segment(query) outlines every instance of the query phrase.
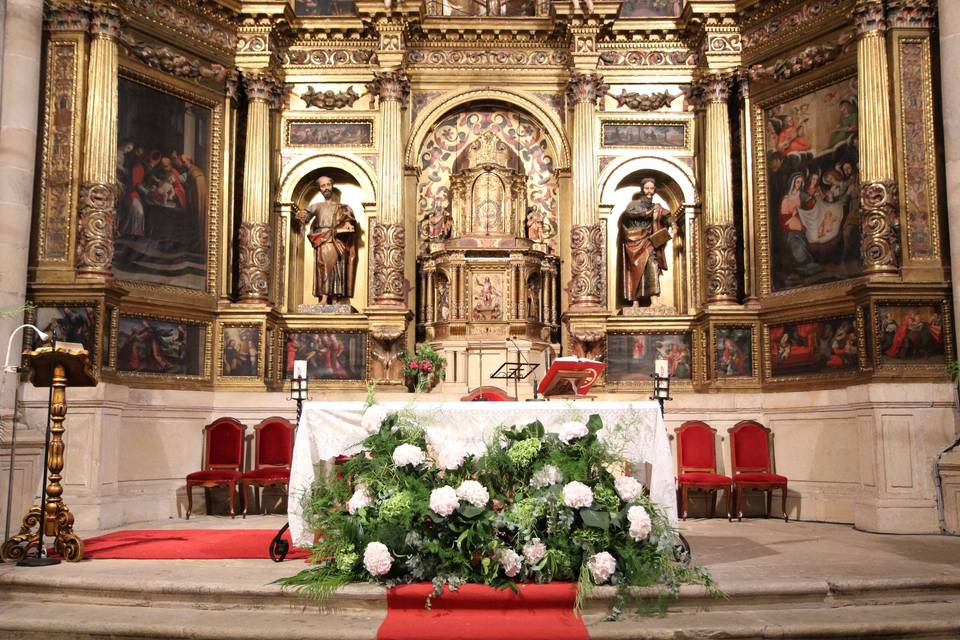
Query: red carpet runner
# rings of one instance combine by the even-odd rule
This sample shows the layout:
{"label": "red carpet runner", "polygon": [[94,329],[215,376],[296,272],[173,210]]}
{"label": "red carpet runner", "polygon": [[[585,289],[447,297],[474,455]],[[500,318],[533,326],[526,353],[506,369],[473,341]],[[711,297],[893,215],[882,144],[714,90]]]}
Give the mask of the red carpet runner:
{"label": "red carpet runner", "polygon": [[[269,559],[268,547],[277,530],[266,530],[128,530],[86,539],[84,557],[89,559]],[[309,550],[291,545],[286,560],[301,559],[309,557]],[[290,541],[290,535],[288,530],[284,535],[285,540]]]}
{"label": "red carpet runner", "polygon": [[509,589],[499,590],[481,585],[464,585],[454,593],[445,591],[442,597],[432,599],[432,609],[428,610],[424,607],[425,598],[433,590],[430,584],[405,585],[388,590],[388,613],[378,632],[378,640],[513,640],[520,638],[527,640],[588,640],[588,634],[583,621],[572,613],[577,585],[569,583],[520,585],[520,595]]}

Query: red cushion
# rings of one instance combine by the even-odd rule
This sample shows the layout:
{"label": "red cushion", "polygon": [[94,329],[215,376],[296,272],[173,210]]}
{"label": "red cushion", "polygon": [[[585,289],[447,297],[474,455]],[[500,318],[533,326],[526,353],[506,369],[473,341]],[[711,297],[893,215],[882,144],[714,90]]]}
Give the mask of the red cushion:
{"label": "red cushion", "polygon": [[777,474],[764,472],[748,472],[736,474],[733,477],[734,482],[742,484],[787,484],[788,480],[786,477]]}
{"label": "red cushion", "polygon": [[729,477],[714,473],[696,472],[679,474],[677,477],[678,482],[682,484],[701,486],[714,486],[729,487],[731,480]]}
{"label": "red cushion", "polygon": [[229,481],[238,481],[242,475],[239,471],[214,469],[194,472],[185,477],[188,482],[193,481],[197,482],[214,481],[228,482]]}
{"label": "red cushion", "polygon": [[290,472],[289,468],[260,468],[262,469],[253,470],[246,472],[242,476],[244,480],[275,481],[289,481]]}

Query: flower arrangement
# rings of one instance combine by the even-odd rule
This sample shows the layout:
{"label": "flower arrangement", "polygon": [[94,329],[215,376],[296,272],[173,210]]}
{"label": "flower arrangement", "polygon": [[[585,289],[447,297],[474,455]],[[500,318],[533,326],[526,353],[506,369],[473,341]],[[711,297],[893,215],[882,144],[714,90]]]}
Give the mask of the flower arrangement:
{"label": "flower arrangement", "polygon": [[683,583],[712,584],[708,573],[675,560],[676,533],[634,478],[611,472],[625,465],[596,437],[603,424],[597,415],[582,424],[564,423],[557,433],[548,433],[539,422],[498,430],[485,450],[475,449],[453,455],[459,464],[441,463],[452,455],[429,448],[422,428],[399,414],[371,413],[371,417],[384,415],[381,426],[363,442],[364,453],[346,461],[337,476],[321,476],[305,499],[305,516],[315,529],[325,534],[313,549],[314,566],[279,582],[322,598],[348,582],[369,581],[389,586],[417,582],[433,582],[433,598],[468,582],[503,588],[522,582],[577,581],[578,587],[577,609],[593,585],[610,584],[618,588],[613,614],[618,615],[631,587],[663,584],[675,595]]}
{"label": "flower arrangement", "polygon": [[413,382],[416,392],[427,391],[434,385],[436,380],[442,380],[445,376],[446,359],[437,354],[433,347],[427,343],[417,343],[413,354],[402,353],[400,357],[403,364],[403,372],[406,379]]}

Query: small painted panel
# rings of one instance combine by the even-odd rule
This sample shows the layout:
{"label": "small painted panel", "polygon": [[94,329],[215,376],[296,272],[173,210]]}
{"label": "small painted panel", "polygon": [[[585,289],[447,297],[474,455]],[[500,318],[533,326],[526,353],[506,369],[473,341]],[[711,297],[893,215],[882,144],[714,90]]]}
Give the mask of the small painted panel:
{"label": "small painted panel", "polygon": [[654,373],[656,360],[661,359],[668,361],[668,374],[673,378],[685,380],[692,379],[692,360],[691,333],[678,333],[634,334],[607,334],[608,356],[607,379],[612,382],[646,382],[651,380],[650,376]]}
{"label": "small painted panel", "polygon": [[[56,340],[82,344],[89,352],[91,361],[93,361],[96,344],[96,308],[91,306],[70,306],[40,307],[36,308],[35,325]],[[34,333],[33,340],[33,348],[40,347],[41,341]]]}
{"label": "small painted panel", "polygon": [[117,368],[118,372],[198,376],[203,375],[206,340],[206,328],[201,325],[133,316],[121,316],[119,320],[118,337]]}
{"label": "small painted panel", "polygon": [[806,374],[824,374],[854,370],[858,367],[859,346],[854,316],[845,316],[838,318],[822,319],[771,326],[769,331],[772,369],[773,377]]}
{"label": "small painted panel", "polygon": [[686,127],[683,123],[668,123],[664,124],[645,122],[604,122],[602,126],[602,147],[641,147],[664,148],[683,148],[687,146]]}
{"label": "small painted panel", "polygon": [[748,377],[753,376],[752,359],[752,329],[745,327],[715,327],[715,369],[717,378]]}
{"label": "small painted panel", "polygon": [[683,6],[683,0],[623,0],[621,10],[620,17],[628,18],[641,17],[672,17],[679,16]]}
{"label": "small painted panel", "polygon": [[367,350],[367,337],[365,333],[347,332],[309,332],[288,332],[285,337],[284,366],[285,377],[292,377],[294,362],[298,360],[306,360],[308,378],[318,380],[362,380],[366,378]]}
{"label": "small painted panel", "polygon": [[472,295],[471,300],[472,320],[501,320],[503,316],[503,273],[474,273],[472,277]]}
{"label": "small painted panel", "polygon": [[357,10],[354,0],[296,0],[295,5],[295,15],[302,17],[355,16]]}
{"label": "small painted panel", "polygon": [[940,304],[900,305],[888,305],[880,304],[878,308],[878,317],[879,359],[881,364],[945,364],[942,308]]}
{"label": "small painted panel", "polygon": [[373,142],[373,126],[371,121],[361,121],[355,122],[337,121],[315,122],[290,122],[288,126],[288,144],[292,146],[371,146]]}
{"label": "small painted panel", "polygon": [[260,327],[224,327],[222,335],[221,368],[223,377],[246,377],[257,376],[259,371],[260,349]]}

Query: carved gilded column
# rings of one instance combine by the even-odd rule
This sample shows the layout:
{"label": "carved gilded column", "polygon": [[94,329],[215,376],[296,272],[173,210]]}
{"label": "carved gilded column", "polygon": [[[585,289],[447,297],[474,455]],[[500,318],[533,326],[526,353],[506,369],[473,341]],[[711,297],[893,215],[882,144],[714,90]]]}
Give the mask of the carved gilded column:
{"label": "carved gilded column", "polygon": [[707,303],[737,302],[736,248],[736,230],[734,224],[731,144],[728,108],[728,101],[731,78],[729,73],[710,73],[699,79],[705,105],[705,150],[703,207],[705,222],[704,234],[706,251]]}
{"label": "carved gilded column", "polygon": [[276,83],[272,76],[263,72],[249,72],[244,74],[243,80],[248,102],[243,183],[242,218],[239,236],[239,275],[238,292],[241,301],[267,302],[269,295],[269,282],[271,263],[270,190],[270,109],[273,102]]}
{"label": "carved gilded column", "polygon": [[405,243],[403,201],[403,170],[401,108],[409,93],[409,81],[405,72],[401,70],[375,73],[374,80],[367,86],[370,93],[378,97],[381,120],[380,133],[380,203],[379,216],[371,230],[371,247],[370,280],[372,284],[370,298],[373,305],[395,306],[404,304],[404,265]]}
{"label": "carved gilded column", "polygon": [[887,26],[882,0],[857,0],[854,10],[854,20],[858,38],[857,47],[859,121],[859,155],[861,190],[862,259],[864,270],[867,274],[897,273],[899,264],[899,211],[898,190],[894,174],[894,161],[889,100],[892,92],[886,54],[885,33]]}
{"label": "carved gilded column", "polygon": [[595,114],[597,102],[603,95],[607,87],[598,73],[574,73],[568,83],[566,92],[567,98],[574,106],[572,147],[573,145],[572,174],[571,282],[568,286],[571,307],[599,307],[603,302],[605,289],[604,238],[598,219],[597,200],[597,174],[595,154],[596,144]]}
{"label": "carved gilded column", "polygon": [[118,99],[118,41],[121,19],[119,8],[109,4],[96,4],[91,7],[89,31],[91,35],[88,70],[86,119],[83,143],[83,160],[79,198],[79,214],[77,274],[82,277],[109,278],[112,274],[117,197],[119,193],[116,178]]}

